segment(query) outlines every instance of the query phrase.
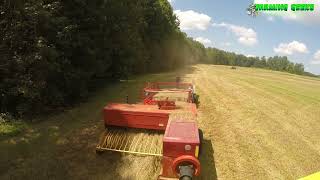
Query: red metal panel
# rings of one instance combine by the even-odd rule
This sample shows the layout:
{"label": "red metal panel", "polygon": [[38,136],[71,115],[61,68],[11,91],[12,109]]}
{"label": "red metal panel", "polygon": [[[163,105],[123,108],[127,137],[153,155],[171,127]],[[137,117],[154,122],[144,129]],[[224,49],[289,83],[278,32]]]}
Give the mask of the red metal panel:
{"label": "red metal panel", "polygon": [[196,118],[197,116],[197,108],[196,104],[192,103],[190,103],[190,110],[195,116]]}
{"label": "red metal panel", "polygon": [[118,126],[134,128],[154,129],[157,130],[165,130],[168,121],[169,115],[169,111],[163,110],[159,110],[157,105],[127,104],[110,104],[104,108],[104,120],[106,125]]}
{"label": "red metal panel", "polygon": [[[167,126],[163,140],[163,154],[164,156],[173,157],[177,157],[183,155],[188,155],[195,156],[196,148],[200,144],[199,133],[198,128],[195,122],[185,121],[170,121]],[[186,148],[188,145],[190,149]]]}

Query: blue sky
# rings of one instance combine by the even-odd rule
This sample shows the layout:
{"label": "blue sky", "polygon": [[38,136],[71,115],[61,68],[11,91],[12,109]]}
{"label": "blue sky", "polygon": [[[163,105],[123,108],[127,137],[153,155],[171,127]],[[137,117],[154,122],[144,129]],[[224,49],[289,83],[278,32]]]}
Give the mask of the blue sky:
{"label": "blue sky", "polygon": [[[265,56],[284,55],[288,56],[291,61],[305,64],[305,70],[316,74],[320,74],[320,43],[318,42],[320,39],[320,0],[307,0],[311,3],[315,3],[315,12],[302,12],[296,13],[291,11],[280,14],[271,14],[261,13],[255,18],[251,17],[246,14],[246,9],[253,0],[170,0],[171,4],[181,23],[180,28],[190,36],[201,42],[206,46],[210,46],[225,50],[243,54],[249,56]],[[308,2],[304,0],[268,0],[269,3],[299,3]],[[267,0],[256,0],[256,3],[267,3]]]}

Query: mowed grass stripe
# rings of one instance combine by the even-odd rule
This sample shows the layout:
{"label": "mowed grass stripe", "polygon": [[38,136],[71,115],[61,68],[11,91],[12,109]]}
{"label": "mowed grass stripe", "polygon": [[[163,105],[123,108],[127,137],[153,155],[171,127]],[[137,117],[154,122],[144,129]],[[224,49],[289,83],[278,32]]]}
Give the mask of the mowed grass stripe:
{"label": "mowed grass stripe", "polygon": [[[320,113],[317,106],[318,101],[310,97],[316,93],[295,88],[289,89],[292,91],[305,91],[303,95],[296,93],[285,93],[287,87],[281,87],[282,83],[275,82],[277,91],[270,90],[270,79],[266,78],[265,82],[261,77],[258,82],[255,75],[262,71],[253,72],[250,76],[246,73],[242,73],[243,68],[235,70],[230,70],[223,66],[198,66],[200,75],[195,75],[196,79],[202,79],[199,84],[200,92],[204,94],[205,99],[201,98],[201,102],[206,101],[204,103],[206,113],[201,113],[205,118],[200,118],[203,122],[212,120],[211,117],[216,116],[212,119],[216,124],[212,128],[205,126],[206,133],[213,134],[211,137],[214,142],[215,149],[221,153],[215,153],[218,176],[224,179],[254,179],[259,178],[266,179],[283,178],[288,179],[297,178],[320,168],[317,164],[319,160],[319,147],[317,142],[320,134],[315,125],[319,121]],[[207,115],[208,111],[211,111],[209,116]],[[279,76],[276,72],[274,76]],[[209,96],[211,100],[206,100]],[[302,107],[307,105],[307,109]],[[209,132],[214,130],[216,133]],[[223,138],[221,134],[225,135]]]}

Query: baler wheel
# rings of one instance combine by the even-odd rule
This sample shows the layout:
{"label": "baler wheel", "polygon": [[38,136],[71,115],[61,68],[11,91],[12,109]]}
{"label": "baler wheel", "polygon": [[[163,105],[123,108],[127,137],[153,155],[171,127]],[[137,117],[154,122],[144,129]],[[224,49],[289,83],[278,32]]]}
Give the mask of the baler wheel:
{"label": "baler wheel", "polygon": [[200,129],[198,129],[199,133],[200,144],[199,147],[199,156],[198,154],[199,158],[202,153],[203,136],[203,131]]}

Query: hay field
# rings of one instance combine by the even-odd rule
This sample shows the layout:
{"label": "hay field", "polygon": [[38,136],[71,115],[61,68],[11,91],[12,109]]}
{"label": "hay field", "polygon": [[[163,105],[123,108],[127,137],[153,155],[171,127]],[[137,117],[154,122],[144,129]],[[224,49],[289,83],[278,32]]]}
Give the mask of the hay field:
{"label": "hay field", "polygon": [[193,73],[186,77],[196,83],[198,92],[200,96],[200,116],[198,120],[200,128],[204,131],[204,137],[212,142],[214,151],[214,158],[216,171],[218,179],[296,179],[320,170],[320,79],[298,76],[285,73],[257,69],[241,68],[233,70],[225,66],[217,66],[199,65]]}
{"label": "hay field", "polygon": [[160,169],[160,158],[127,155],[109,152],[97,157],[94,150],[104,126],[101,121],[101,111],[103,106],[110,102],[124,102],[127,94],[131,103],[136,102],[140,96],[141,89],[145,81],[174,81],[177,75],[183,76],[184,81],[195,82],[197,92],[200,96],[199,116],[197,120],[204,134],[202,154],[200,158],[202,165],[202,175],[198,179],[210,180],[219,179],[296,179],[320,170],[320,104],[320,80],[318,79],[258,69],[240,68],[234,70],[226,66],[198,65],[191,68],[183,69],[173,72],[134,77],[130,81],[109,85],[94,93],[88,101],[57,115],[50,115],[41,119],[46,121],[29,124],[26,131],[14,137],[0,138],[0,179],[106,179],[143,180],[156,179]]}

